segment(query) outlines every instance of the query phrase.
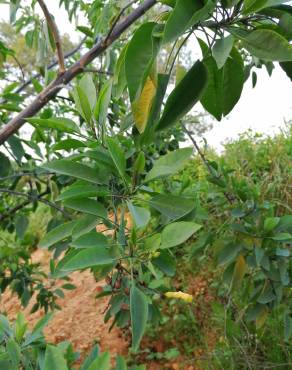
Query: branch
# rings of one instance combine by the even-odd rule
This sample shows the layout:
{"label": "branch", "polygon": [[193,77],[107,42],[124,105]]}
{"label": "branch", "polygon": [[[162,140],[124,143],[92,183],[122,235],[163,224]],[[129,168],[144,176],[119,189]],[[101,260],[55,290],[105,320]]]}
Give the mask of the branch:
{"label": "branch", "polygon": [[[0,217],[0,222],[14,214],[19,210],[25,207],[26,206],[31,203],[31,200],[29,199],[25,201],[12,208],[8,209],[6,212],[1,214]],[[50,193],[50,191],[48,190],[38,195],[41,197]]]}
{"label": "branch", "polygon": [[21,64],[18,59],[15,55],[11,55],[12,58],[14,59],[18,66],[21,72],[23,82],[25,79],[25,75]]}
{"label": "branch", "polygon": [[[183,129],[188,136],[189,138],[192,142],[200,157],[207,169],[210,174],[213,178],[220,179],[220,176],[214,174],[214,171],[210,165],[209,162],[202,151],[201,150],[199,146],[191,134],[183,124],[181,124]],[[224,192],[224,195],[227,200],[231,205],[234,201],[233,196],[226,192]]]}
{"label": "branch", "polygon": [[101,69],[91,68],[84,68],[83,71],[85,73],[93,73],[102,74],[110,76],[114,75],[113,74],[112,72],[100,70]]}
{"label": "branch", "polygon": [[27,171],[29,172],[21,172],[15,173],[11,175],[3,177],[0,177],[0,182],[7,180],[12,179],[19,177],[28,176],[36,176],[34,177],[41,176],[53,175],[56,173],[47,171],[46,172],[40,173],[35,172],[31,172]]}
{"label": "branch", "polygon": [[3,188],[0,188],[0,193],[5,193],[22,197],[26,197],[29,201],[38,201],[43,203],[55,209],[61,213],[62,213],[64,217],[68,219],[72,219],[72,217],[65,211],[60,207],[54,203],[45,199],[42,198],[41,195],[36,195],[36,196],[25,193],[12,190]]}
{"label": "branch", "polygon": [[37,113],[51,100],[57,95],[60,90],[79,74],[83,72],[84,68],[96,58],[100,55],[132,25],[137,20],[141,17],[152,7],[156,4],[157,0],[145,0],[145,2],[138,7],[128,16],[122,21],[115,26],[106,42],[102,40],[98,43],[61,75],[60,75],[45,89],[21,112],[4,126],[0,130],[0,145],[2,144],[21,127],[25,124],[26,119],[33,116]]}
{"label": "branch", "polygon": [[61,74],[65,72],[64,53],[63,55],[62,45],[58,29],[56,24],[46,5],[43,0],[37,0],[43,12],[50,30],[51,31],[56,45],[57,53],[59,68],[59,73]]}

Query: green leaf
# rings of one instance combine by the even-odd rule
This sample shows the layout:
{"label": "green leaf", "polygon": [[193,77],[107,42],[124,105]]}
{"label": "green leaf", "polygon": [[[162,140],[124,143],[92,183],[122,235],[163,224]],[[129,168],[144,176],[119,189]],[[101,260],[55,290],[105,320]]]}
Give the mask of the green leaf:
{"label": "green leaf", "polygon": [[292,234],[292,215],[285,215],[280,218],[280,221],[275,230],[276,230],[278,234],[278,232],[288,232]]}
{"label": "green leaf", "polygon": [[102,147],[97,147],[96,149],[87,151],[83,153],[84,157],[87,158],[93,159],[97,164],[98,165],[100,164],[104,171],[105,167],[110,171],[112,172],[116,171],[116,168],[114,163],[108,150]]}
{"label": "green leaf", "polygon": [[51,312],[42,317],[35,325],[31,333],[25,337],[25,341],[23,344],[23,346],[27,346],[32,343],[37,341],[43,338],[43,331],[46,326],[52,317],[53,315],[53,313]]}
{"label": "green leaf", "polygon": [[47,248],[57,243],[58,242],[63,240],[71,236],[72,231],[76,223],[75,221],[70,221],[72,222],[65,223],[56,227],[46,234],[42,240],[40,242],[40,247],[43,248]]}
{"label": "green leaf", "polygon": [[281,62],[280,65],[281,67],[290,79],[292,82],[292,62]]}
{"label": "green leaf", "polygon": [[153,265],[163,272],[165,274],[168,276],[172,277],[175,275],[176,267],[176,262],[174,257],[166,250],[161,250],[159,256],[153,259],[152,260]]}
{"label": "green leaf", "polygon": [[278,217],[272,217],[265,219],[264,224],[264,230],[268,232],[272,231],[279,223],[280,222],[280,218]]}
{"label": "green leaf", "polygon": [[155,251],[158,249],[159,249],[161,242],[161,234],[159,233],[151,235],[145,239],[145,244],[144,246],[145,250],[150,251]]}
{"label": "green leaf", "polygon": [[239,244],[234,244],[230,243],[226,245],[220,250],[220,251],[218,255],[218,263],[219,265],[228,264],[231,262],[233,262],[236,258],[241,250],[242,250],[242,246]]}
{"label": "green leaf", "polygon": [[122,356],[118,355],[116,361],[116,365],[114,370],[128,370],[127,365],[125,360]]}
{"label": "green leaf", "polygon": [[17,342],[20,342],[23,338],[26,331],[27,327],[28,324],[25,321],[24,313],[20,312],[17,314],[17,317],[15,323],[15,328],[14,330],[15,334],[15,338]]}
{"label": "green leaf", "polygon": [[201,61],[197,61],[174,89],[169,96],[166,102],[164,110],[162,116],[159,121],[157,126],[157,130],[161,130],[167,128],[176,123],[187,113],[191,110],[192,107],[199,101],[202,96],[207,84],[208,79],[207,70],[205,66]]}
{"label": "green leaf", "polygon": [[270,284],[267,284],[261,293],[258,299],[257,298],[257,302],[262,304],[266,304],[270,302],[275,300],[276,298],[276,297]]}
{"label": "green leaf", "polygon": [[288,242],[292,241],[292,235],[290,233],[282,232],[284,233],[279,233],[273,237],[272,238],[273,240],[281,242]]}
{"label": "green leaf", "polygon": [[242,14],[244,14],[244,15],[257,12],[262,9],[275,6],[290,1],[288,0],[244,0],[244,5],[242,10]]}
{"label": "green leaf", "polygon": [[232,35],[229,35],[229,36],[221,38],[222,39],[217,40],[212,50],[212,54],[216,62],[218,69],[221,69],[224,65],[226,61],[229,56],[232,49],[234,43],[234,39]]}
{"label": "green leaf", "polygon": [[126,160],[125,155],[122,149],[118,143],[116,139],[108,137],[106,140],[106,143],[111,156],[114,163],[119,173],[122,178],[125,182]]}
{"label": "green leaf", "polygon": [[277,247],[276,251],[276,255],[279,256],[284,257],[288,257],[290,256],[290,252],[289,249],[285,248],[281,248]]}
{"label": "green leaf", "polygon": [[112,79],[111,79],[105,83],[102,87],[100,91],[96,105],[94,109],[94,115],[99,125],[104,125],[107,117],[109,104],[110,104],[112,87]]}
{"label": "green leaf", "polygon": [[0,176],[2,177],[7,177],[11,169],[11,164],[8,158],[1,152],[0,153]]}
{"label": "green leaf", "polygon": [[234,36],[242,40],[242,45],[255,57],[269,61],[275,61],[284,62],[292,60],[292,47],[286,39],[282,36],[273,30],[267,29],[257,29],[251,32],[231,31]]}
{"label": "green leaf", "polygon": [[134,163],[133,168],[134,171],[136,175],[142,174],[145,168],[145,155],[143,151],[140,151]]}
{"label": "green leaf", "polygon": [[78,28],[76,29],[83,33],[87,36],[90,37],[94,37],[94,35],[90,28],[85,26],[79,26],[75,27]]}
{"label": "green leaf", "polygon": [[131,215],[137,228],[141,228],[145,227],[149,223],[151,214],[150,214],[149,210],[146,209],[141,207],[135,206],[131,203],[133,202],[128,201],[127,204]]}
{"label": "green leaf", "polygon": [[165,28],[163,40],[164,43],[170,42],[175,40],[187,30],[191,26],[200,21],[204,20],[207,15],[214,6],[212,1],[208,1],[205,6],[203,1],[197,0],[177,0],[174,9],[171,13],[167,21]]}
{"label": "green leaf", "polygon": [[15,219],[15,227],[16,235],[17,235],[19,239],[23,239],[24,236],[28,226],[29,222],[28,218],[24,215],[17,215]]}
{"label": "green leaf", "polygon": [[126,44],[122,50],[116,63],[114,72],[113,83],[114,87],[113,88],[113,93],[115,97],[115,98],[119,99],[122,95],[127,84],[125,72],[125,57],[128,45]]}
{"label": "green leaf", "polygon": [[292,335],[292,318],[287,311],[286,313],[285,311],[284,318],[284,338],[286,342],[288,342]]}
{"label": "green leaf", "polygon": [[244,217],[246,213],[245,210],[240,207],[235,207],[237,208],[233,208],[231,211],[231,216],[233,217],[240,218]]}
{"label": "green leaf", "polygon": [[100,221],[98,217],[93,215],[84,215],[84,216],[80,218],[77,220],[72,232],[72,238],[75,239],[76,239],[82,235],[91,231],[96,228],[96,227],[99,222]]}
{"label": "green leaf", "polygon": [[61,351],[59,348],[51,345],[47,345],[45,353],[44,368],[44,370],[53,370],[51,369],[58,370],[68,370],[68,368],[66,364],[66,360],[65,360]]}
{"label": "green leaf", "polygon": [[10,2],[9,11],[9,15],[10,23],[13,24],[16,20],[16,14],[20,6],[20,0],[15,0]]}
{"label": "green leaf", "polygon": [[222,68],[218,69],[215,59],[211,56],[206,58],[204,62],[207,68],[209,77],[207,87],[202,97],[201,102],[204,108],[218,120],[220,121],[222,117],[228,115],[240,98],[244,82],[244,71],[241,57],[237,51],[234,48],[233,50]]}
{"label": "green leaf", "polygon": [[102,196],[103,196],[109,193],[105,190],[101,190],[98,188],[92,185],[74,185],[67,188],[58,196],[56,200],[58,201],[70,199],[77,199],[93,197]]}
{"label": "green leaf", "polygon": [[76,288],[76,286],[72,284],[68,283],[66,283],[62,285],[61,288],[67,290],[75,290]]}
{"label": "green leaf", "polygon": [[71,139],[67,139],[57,142],[54,146],[53,144],[52,149],[53,151],[60,150],[64,150],[69,151],[73,149],[77,149],[86,147],[86,144],[78,140],[69,138]]}
{"label": "green leaf", "polygon": [[168,225],[163,229],[161,237],[161,249],[164,249],[173,247],[179,245],[183,243],[191,237],[195,232],[199,230],[202,226],[192,222],[186,222],[182,221],[180,222],[176,222]]}
{"label": "green leaf", "polygon": [[80,370],[88,370],[90,365],[95,361],[99,354],[99,349],[98,345],[95,345],[91,350],[89,354],[86,358],[84,362],[80,368]]}
{"label": "green leaf", "polygon": [[64,159],[60,160],[57,160],[46,163],[42,167],[49,171],[55,172],[59,174],[70,176],[88,181],[94,183],[101,184],[106,183],[105,177],[100,169],[90,167],[86,165],[72,161]]}
{"label": "green leaf", "polygon": [[85,93],[91,109],[92,111],[97,101],[96,89],[91,76],[89,73],[85,73],[79,82],[79,85],[81,88]]}
{"label": "green leaf", "polygon": [[6,343],[6,349],[9,356],[10,360],[15,367],[18,368],[18,366],[21,360],[21,351],[20,347],[17,343],[13,338],[9,338]]}
{"label": "green leaf", "polygon": [[132,335],[132,348],[135,353],[138,349],[145,330],[148,317],[148,305],[147,298],[143,292],[140,289],[139,290],[133,282],[130,291],[130,313],[131,317]]}
{"label": "green leaf", "polygon": [[94,247],[99,248],[103,248],[107,247],[108,243],[106,236],[105,237],[102,233],[94,232],[90,232],[85,234],[74,240],[71,244],[72,247],[77,248],[90,248]]}
{"label": "green leaf", "polygon": [[252,12],[257,12],[255,11],[259,10],[264,7],[267,2],[267,0],[244,0],[243,5],[244,3],[243,8],[242,10],[243,14],[248,14]]}
{"label": "green leaf", "polygon": [[50,118],[46,119],[38,118],[26,118],[26,121],[32,124],[35,128],[41,127],[46,128],[55,129],[62,132],[73,133],[79,133],[79,129],[75,122],[70,119],[64,118]]}
{"label": "green leaf", "polygon": [[292,15],[287,13],[286,14],[282,14],[284,15],[280,18],[279,26],[280,28],[279,33],[280,33],[289,41],[291,41],[292,37]]}
{"label": "green leaf", "polygon": [[176,0],[160,0],[161,3],[169,6],[174,8],[176,3]]}
{"label": "green leaf", "polygon": [[179,83],[183,78],[186,74],[187,73],[187,69],[183,65],[179,63],[179,64],[176,65],[176,72],[175,81],[175,85],[178,85]]}
{"label": "green leaf", "polygon": [[81,86],[77,85],[74,89],[72,94],[76,105],[76,107],[81,116],[84,118],[87,123],[91,123],[92,114],[92,110],[87,96],[85,92],[82,88]]}
{"label": "green leaf", "polygon": [[155,196],[149,200],[149,205],[171,219],[178,219],[188,214],[194,209],[195,205],[194,201],[192,199],[180,197],[181,196],[176,196],[169,194],[160,194]]}
{"label": "green leaf", "polygon": [[140,95],[146,79],[149,74],[154,59],[153,42],[152,33],[156,23],[152,22],[148,22],[141,25],[136,31],[128,46],[126,51],[125,62],[125,70],[127,83],[131,102],[135,101]]}
{"label": "green leaf", "polygon": [[8,319],[4,315],[0,314],[0,332],[1,338],[4,335],[12,336],[13,334],[13,332],[10,326]]}
{"label": "green leaf", "polygon": [[100,203],[94,200],[85,198],[86,199],[71,199],[64,201],[64,206],[71,208],[77,211],[82,212],[100,217],[104,219],[107,218],[107,212],[104,206]]}
{"label": "green leaf", "polygon": [[41,318],[35,325],[32,331],[32,334],[34,334],[42,332],[46,326],[53,316],[53,315],[52,311]]}
{"label": "green leaf", "polygon": [[191,27],[204,20],[208,19],[213,12],[215,7],[215,2],[212,0],[204,0],[204,6],[196,12],[193,15],[188,25],[188,27]]}
{"label": "green leaf", "polygon": [[148,182],[158,178],[169,176],[174,174],[183,169],[189,160],[193,152],[193,148],[181,148],[183,149],[178,149],[160,157],[159,159],[155,161],[153,167],[147,175],[144,181]]}
{"label": "green leaf", "polygon": [[101,354],[98,358],[94,360],[92,364],[89,366],[88,370],[110,370],[110,356],[108,352],[104,352],[106,353]]}
{"label": "green leaf", "polygon": [[90,248],[82,249],[75,254],[75,253],[70,257],[66,259],[66,261],[60,268],[61,271],[71,271],[85,269],[90,267],[107,265],[115,262],[109,250],[105,248],[94,247]]}
{"label": "green leaf", "polygon": [[13,153],[18,160],[19,161],[21,161],[22,157],[25,155],[25,151],[22,145],[21,141],[17,136],[13,135],[7,139],[7,141]]}
{"label": "green leaf", "polygon": [[257,266],[260,266],[261,262],[263,259],[265,255],[265,251],[261,248],[257,247],[255,247],[255,255]]}

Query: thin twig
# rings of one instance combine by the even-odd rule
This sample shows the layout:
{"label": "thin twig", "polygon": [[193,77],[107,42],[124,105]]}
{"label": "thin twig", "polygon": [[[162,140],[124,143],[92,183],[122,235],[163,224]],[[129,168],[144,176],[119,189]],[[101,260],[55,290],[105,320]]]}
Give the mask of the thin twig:
{"label": "thin twig", "polygon": [[[219,179],[220,177],[215,175],[213,170],[204,154],[201,150],[199,146],[191,134],[183,124],[181,124],[184,131],[185,131],[189,138],[192,142],[194,146],[202,160],[208,170],[208,171],[213,178]],[[225,192],[224,191],[224,195],[229,203],[232,204],[233,202],[233,198],[229,193]]]}
{"label": "thin twig", "polygon": [[133,0],[120,10],[119,14],[116,17],[112,25],[105,38],[104,43],[106,44],[112,33],[115,27],[124,13],[127,9],[138,1],[139,0]]}
{"label": "thin twig", "polygon": [[170,68],[169,74],[171,74],[172,71],[177,57],[179,54],[182,48],[190,37],[193,32],[193,29],[192,29],[185,38],[182,42],[175,54]]}
{"label": "thin twig", "polygon": [[112,72],[100,70],[101,69],[89,68],[85,68],[84,67],[83,72],[92,73],[104,74],[110,76],[114,75],[113,74]]}
{"label": "thin twig", "polygon": [[21,72],[23,82],[25,80],[25,76],[24,71],[21,64],[18,59],[15,55],[11,55],[13,59],[14,59],[18,66]]}
{"label": "thin twig", "polygon": [[56,98],[59,99],[65,100],[70,102],[72,103],[75,101],[69,97],[62,96],[60,95],[56,95]]}
{"label": "thin twig", "polygon": [[43,12],[50,30],[54,39],[56,45],[58,62],[59,66],[59,70],[60,74],[64,73],[65,71],[65,66],[64,57],[61,40],[58,29],[53,17],[50,13],[46,5],[43,0],[37,0]]}
{"label": "thin twig", "polygon": [[[15,215],[16,212],[23,208],[31,203],[31,200],[29,199],[21,203],[16,206],[9,209],[4,213],[3,212],[0,216],[0,222],[9,217]],[[38,195],[41,197],[49,194],[51,192],[48,190],[44,192]]]}
{"label": "thin twig", "polygon": [[72,217],[65,211],[60,207],[54,203],[45,199],[44,199],[39,195],[34,196],[34,195],[29,194],[12,190],[8,189],[0,188],[0,193],[6,193],[12,195],[20,196],[21,197],[25,197],[31,200],[32,201],[39,201],[55,209],[61,213],[62,213],[64,217],[68,219],[72,219]]}
{"label": "thin twig", "polygon": [[27,171],[29,172],[18,172],[8,176],[4,177],[0,177],[0,180],[1,182],[7,180],[19,177],[28,176],[37,176],[35,177],[42,176],[53,175],[56,173],[54,172],[42,172],[44,173],[31,172]]}

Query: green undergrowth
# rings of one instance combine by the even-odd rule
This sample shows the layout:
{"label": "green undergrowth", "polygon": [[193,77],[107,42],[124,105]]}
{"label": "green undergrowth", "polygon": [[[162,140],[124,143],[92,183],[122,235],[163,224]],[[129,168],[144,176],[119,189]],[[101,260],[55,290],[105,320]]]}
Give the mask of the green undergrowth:
{"label": "green undergrowth", "polygon": [[[284,338],[283,333],[291,330],[283,317],[284,311],[291,307],[290,283],[285,289],[285,301],[272,311],[268,310],[254,321],[246,319],[245,315],[250,304],[247,300],[242,298],[242,290],[250,290],[249,282],[242,281],[235,291],[230,296],[230,281],[224,277],[224,266],[218,264],[222,239],[232,237],[227,227],[230,217],[226,208],[226,198],[218,185],[210,182],[208,169],[197,155],[182,172],[165,182],[163,191],[169,191],[195,197],[197,204],[195,218],[205,225],[205,230],[182,246],[176,248],[174,252],[178,263],[175,277],[171,284],[172,288],[193,294],[194,299],[191,304],[174,300],[162,300],[163,309],[159,325],[153,323],[148,329],[148,336],[138,357],[142,361],[159,363],[162,369],[177,363],[181,370],[195,365],[203,369],[259,369],[274,368],[289,369],[292,365],[292,341]],[[231,195],[244,193],[246,198],[242,197],[240,204],[251,200],[258,204],[264,204],[274,216],[280,217],[292,212],[292,132],[288,127],[285,131],[272,138],[250,132],[243,134],[236,140],[226,144],[224,152],[220,155],[207,148],[203,152],[210,162],[215,162],[229,175],[228,190]]]}

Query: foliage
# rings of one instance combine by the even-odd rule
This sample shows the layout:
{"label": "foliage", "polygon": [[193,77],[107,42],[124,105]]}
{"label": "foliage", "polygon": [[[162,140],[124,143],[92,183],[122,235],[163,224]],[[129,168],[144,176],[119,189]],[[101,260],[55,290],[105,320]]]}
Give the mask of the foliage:
{"label": "foliage", "polygon": [[[173,279],[185,245],[195,240],[190,253],[190,261],[208,248],[220,266],[224,282],[217,293],[230,301],[240,300],[240,320],[254,323],[260,331],[269,316],[279,311],[284,324],[283,337],[287,343],[292,335],[291,300],[291,265],[292,219],[287,187],[280,209],[268,192],[261,193],[261,186],[266,169],[262,165],[265,155],[248,162],[247,168],[238,174],[244,166],[236,161],[234,153],[240,146],[228,145],[226,159],[206,156],[193,137],[187,115],[199,100],[204,108],[219,121],[230,113],[240,98],[243,87],[251,72],[254,79],[256,69],[264,65],[271,72],[276,61],[288,74],[292,57],[291,34],[287,25],[291,20],[291,6],[267,1],[164,1],[146,0],[138,4],[97,0],[90,3],[83,1],[60,1],[67,11],[72,22],[81,11],[86,19],[86,25],[78,25],[77,30],[87,38],[64,58],[64,41],[60,37],[54,19],[42,0],[32,1],[29,8],[21,1],[10,0],[10,18],[17,35],[36,55],[31,79],[20,85],[10,58],[17,58],[13,42],[4,39],[0,44],[0,55],[6,67],[1,72],[3,83],[0,117],[1,122],[0,141],[3,145],[0,155],[1,228],[15,235],[16,257],[5,256],[4,289],[20,277],[28,276],[21,288],[14,288],[25,304],[35,287],[49,296],[35,308],[55,309],[55,291],[43,290],[40,280],[31,281],[36,269],[22,249],[29,222],[27,214],[35,213],[42,203],[50,208],[52,217],[39,245],[52,251],[49,278],[66,280],[72,271],[90,269],[97,280],[107,277],[107,284],[98,296],[109,296],[109,305],[104,319],[122,328],[131,327],[133,352],[137,352],[148,323],[159,322],[161,316],[159,306],[164,297],[179,299],[193,305],[193,299],[173,286]],[[203,54],[200,60],[192,60],[189,70],[174,74],[181,63],[179,56],[185,44],[197,41]],[[203,180],[182,171],[191,160],[195,147],[204,166]],[[44,364],[57,361],[63,369],[66,365],[59,351],[49,345],[46,350]],[[109,359],[106,353],[88,368],[108,368]],[[25,121],[29,127],[29,136],[15,134]],[[180,148],[178,143],[188,137],[194,148]],[[155,15],[140,19],[153,5],[157,5]],[[248,156],[257,155],[247,144],[242,144]],[[289,148],[286,157],[291,160],[291,138],[283,144]],[[40,4],[45,20],[36,11],[36,3]],[[30,83],[35,89],[26,96],[25,89]],[[51,53],[56,53],[57,60],[49,65]],[[106,228],[107,233],[96,232],[96,228]],[[267,142],[258,146],[260,152],[267,146]],[[170,57],[164,57],[171,44]],[[283,163],[277,166],[281,172]]]}
{"label": "foliage", "polygon": [[[230,224],[230,214],[226,212],[222,197],[222,190],[216,185],[208,181],[209,172],[198,156],[192,160],[181,174],[170,179],[164,186],[173,191],[180,191],[182,178],[187,186],[183,193],[198,195],[198,216],[208,223],[208,230],[202,229],[196,240],[175,251],[178,266],[174,284],[178,288],[193,294],[194,300],[190,308],[173,300],[162,304],[162,316],[159,326],[152,325],[147,333],[153,341],[158,341],[157,348],[167,348],[175,343],[179,352],[184,354],[186,363],[192,363],[195,353],[196,365],[206,368],[208,366],[223,368],[259,368],[266,366],[278,366],[291,363],[291,339],[287,338],[290,328],[288,313],[291,308],[291,291],[290,284],[282,286],[282,302],[277,304],[277,298],[271,296],[266,304],[258,303],[264,296],[255,292],[254,287],[259,287],[270,272],[251,263],[252,249],[247,249],[246,263],[237,257],[250,240],[247,235],[241,236],[241,230]],[[291,200],[286,190],[291,174],[290,167],[282,164],[291,162],[291,127],[272,139],[246,132],[239,140],[225,144],[224,153],[219,156],[208,149],[205,154],[214,161],[230,171],[229,177],[235,177],[238,181],[230,184],[229,192],[235,193],[238,183],[245,183],[245,193],[258,204],[265,203],[265,208],[254,218],[259,230],[272,227],[274,219],[270,218],[263,224],[257,220],[272,209],[280,222],[288,218],[284,215],[291,206]],[[284,245],[280,242],[276,245],[263,244],[262,238],[255,238],[255,260],[259,255],[259,246],[265,249],[272,266],[279,258],[284,262],[284,257],[280,255]],[[140,355],[141,360],[154,356],[158,359],[163,355],[152,350],[156,354],[148,355],[145,347]],[[242,247],[230,249],[230,254],[225,254],[231,240],[238,240]],[[236,213],[235,217],[248,225],[247,218]],[[267,279],[276,287],[277,282],[272,277]],[[291,259],[287,256],[286,262],[290,269]],[[259,308],[265,306],[264,315]],[[292,276],[290,271],[287,276]]]}
{"label": "foliage", "polygon": [[[46,343],[43,333],[43,331],[51,318],[52,314],[47,315],[37,322],[31,331],[28,330],[28,324],[26,323],[23,315],[20,312],[12,326],[4,315],[0,315],[0,362],[1,368],[9,370],[21,369],[32,370],[49,370],[53,369],[60,370],[73,370],[72,364],[79,358],[79,353],[75,352],[70,342],[65,341],[61,342],[56,346]],[[107,370],[113,369],[110,362],[110,357],[108,352],[100,353],[97,345],[92,348],[88,356],[79,368],[85,370],[89,369],[96,370],[100,369]],[[114,369],[123,369],[127,370],[127,366],[125,360],[122,356],[118,356],[116,360],[116,365]],[[145,366],[133,366],[131,370],[143,370]]]}

